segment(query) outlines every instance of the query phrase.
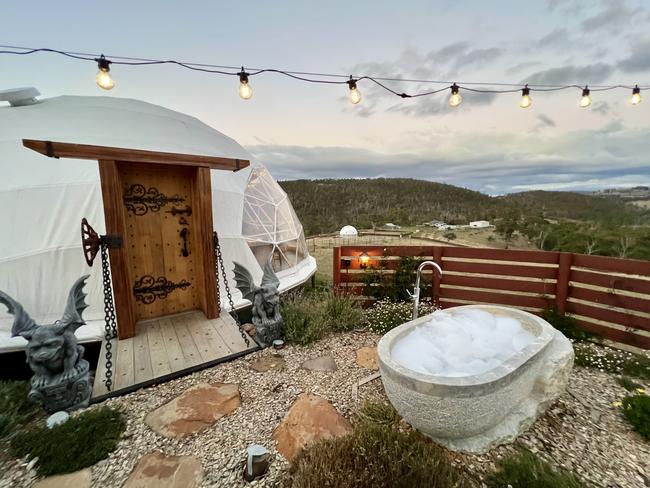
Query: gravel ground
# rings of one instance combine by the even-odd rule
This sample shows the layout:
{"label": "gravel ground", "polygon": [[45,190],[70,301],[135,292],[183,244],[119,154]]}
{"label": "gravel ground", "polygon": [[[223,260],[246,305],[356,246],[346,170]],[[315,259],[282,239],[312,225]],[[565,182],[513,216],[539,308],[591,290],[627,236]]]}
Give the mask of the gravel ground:
{"label": "gravel ground", "polygon": [[[310,392],[325,397],[344,415],[350,418],[358,405],[369,398],[386,400],[380,380],[376,380],[359,387],[359,399],[355,400],[352,394],[352,384],[373,372],[355,365],[356,350],[364,346],[375,345],[379,337],[369,333],[349,333],[336,336],[307,347],[288,346],[281,351],[288,365],[284,371],[254,372],[248,365],[251,360],[276,352],[267,350],[160,385],[104,402],[108,405],[122,408],[127,416],[127,430],[116,451],[109,458],[92,467],[94,487],[120,487],[141,456],[155,450],[171,455],[196,455],[201,461],[205,472],[203,487],[228,487],[247,486],[270,487],[281,485],[288,464],[275,450],[272,432],[300,393]],[[517,441],[550,461],[568,468],[598,486],[628,488],[650,487],[650,445],[630,429],[619,408],[612,405],[627,393],[609,373],[575,367],[566,393]],[[239,384],[243,405],[232,414],[221,419],[208,429],[182,439],[168,439],[157,435],[144,424],[146,414],[175,397],[189,387],[200,382],[226,382]],[[240,478],[245,448],[252,443],[264,444],[274,456],[270,472],[262,479],[249,485]],[[451,454],[455,462],[482,476],[493,469],[496,460],[514,451],[513,445],[500,447],[483,456]],[[35,475],[33,469],[28,469],[25,463],[0,460],[0,470],[4,471],[0,486],[29,487]],[[333,355],[339,368],[333,372],[301,370],[302,361],[325,354]]]}

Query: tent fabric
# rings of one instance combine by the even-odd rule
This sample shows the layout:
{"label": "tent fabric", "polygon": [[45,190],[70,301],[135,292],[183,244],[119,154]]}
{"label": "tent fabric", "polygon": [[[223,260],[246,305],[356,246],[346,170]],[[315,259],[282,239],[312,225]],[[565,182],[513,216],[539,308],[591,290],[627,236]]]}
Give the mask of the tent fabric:
{"label": "tent fabric", "polygon": [[[236,308],[249,304],[233,286],[233,260],[249,268],[255,279],[261,279],[262,273],[254,237],[249,234],[244,210],[245,202],[254,200],[258,195],[256,183],[261,180],[267,194],[272,194],[277,211],[257,214],[256,223],[270,232],[263,243],[293,256],[277,271],[283,291],[303,283],[316,271],[315,260],[307,253],[301,226],[285,194],[263,165],[256,163],[248,152],[235,141],[193,117],[141,101],[108,97],[85,97],[64,96],[42,100],[32,105],[0,108],[0,227],[0,289],[22,303],[28,313],[39,323],[51,323],[61,318],[69,288],[80,275],[90,273],[87,287],[89,308],[83,314],[88,323],[76,332],[81,341],[101,340],[103,333],[103,293],[99,256],[91,269],[86,265],[81,248],[80,221],[85,216],[100,235],[105,233],[103,206],[97,161],[48,158],[22,146],[22,139],[36,139],[156,151],[227,157],[251,160],[252,166],[237,172],[212,170],[213,225],[219,236]],[[23,348],[26,342],[21,338],[9,338],[13,317],[0,305],[0,352]],[[227,298],[220,279],[222,309],[229,310]]]}

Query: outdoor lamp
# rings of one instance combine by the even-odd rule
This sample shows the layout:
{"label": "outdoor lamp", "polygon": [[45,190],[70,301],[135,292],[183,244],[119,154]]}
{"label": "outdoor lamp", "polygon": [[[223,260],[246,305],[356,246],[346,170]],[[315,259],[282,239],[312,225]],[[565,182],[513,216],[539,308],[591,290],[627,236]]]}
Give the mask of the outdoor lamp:
{"label": "outdoor lamp", "polygon": [[351,260],[349,259],[342,259],[341,262],[344,268],[349,268],[351,264]]}
{"label": "outdoor lamp", "polygon": [[363,252],[359,257],[360,267],[362,269],[366,269],[368,266],[370,258],[367,252]]}
{"label": "outdoor lamp", "polygon": [[249,74],[245,72],[243,66],[239,75],[240,81],[239,94],[242,99],[247,100],[252,97],[252,89],[249,84],[248,79]]}
{"label": "outdoor lamp", "polygon": [[99,70],[96,76],[96,84],[101,88],[105,90],[110,90],[115,86],[115,82],[112,78],[110,74],[110,67],[111,61],[106,59],[103,54],[98,58],[94,58],[98,65]]}
{"label": "outdoor lamp", "polygon": [[642,102],[642,98],[640,94],[640,89],[638,85],[637,85],[633,88],[632,95],[630,101],[631,105],[637,105]]}
{"label": "outdoor lamp", "polygon": [[520,102],[520,107],[523,108],[529,108],[532,104],[532,100],[530,96],[530,90],[526,84],[525,86],[522,90],[522,98]]}
{"label": "outdoor lamp", "polygon": [[349,100],[352,104],[358,104],[361,100],[361,94],[358,90],[356,84],[357,80],[354,80],[351,75],[349,80],[347,81],[350,91],[348,96]]}
{"label": "outdoor lamp", "polygon": [[462,96],[460,94],[458,85],[455,82],[451,87],[451,95],[449,99],[449,105],[453,107],[455,107],[461,104],[462,100]]}
{"label": "outdoor lamp", "polygon": [[590,95],[590,91],[586,85],[582,92],[582,97],[580,101],[579,106],[583,108],[590,106],[592,101]]}

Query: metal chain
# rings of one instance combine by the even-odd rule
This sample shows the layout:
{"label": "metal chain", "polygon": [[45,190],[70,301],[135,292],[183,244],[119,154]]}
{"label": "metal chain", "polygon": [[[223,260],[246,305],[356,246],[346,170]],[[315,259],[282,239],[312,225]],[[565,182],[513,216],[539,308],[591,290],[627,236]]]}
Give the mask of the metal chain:
{"label": "metal chain", "polygon": [[[213,232],[214,245],[214,249],[216,261],[215,265],[217,276],[218,278],[221,271],[224,286],[230,307],[231,313],[236,323],[240,333],[247,346],[250,346],[249,338],[245,331],[243,330],[242,325],[235,308],[234,303],[230,289],[224,264],[218,236],[216,232]],[[219,288],[217,284],[217,292],[219,297]]]}
{"label": "metal chain", "polygon": [[108,391],[111,391],[112,383],[112,344],[111,340],[117,336],[117,330],[115,310],[112,293],[111,277],[108,258],[107,245],[102,239],[100,246],[101,252],[104,300],[105,326],[106,369],[104,383]]}

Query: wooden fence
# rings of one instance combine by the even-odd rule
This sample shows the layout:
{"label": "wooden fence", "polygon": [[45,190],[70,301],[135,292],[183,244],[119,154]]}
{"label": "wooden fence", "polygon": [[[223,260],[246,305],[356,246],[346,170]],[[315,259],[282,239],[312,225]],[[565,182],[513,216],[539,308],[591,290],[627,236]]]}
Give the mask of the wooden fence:
{"label": "wooden fence", "polygon": [[[364,296],[364,275],[371,270],[381,273],[394,274],[403,255],[419,260],[433,260],[441,266],[444,273],[442,279],[433,273],[433,300],[443,308],[474,303],[488,303],[512,306],[538,313],[553,307],[575,318],[581,328],[610,340],[650,350],[650,261],[623,259],[559,252],[465,248],[446,246],[342,246],[333,248],[333,284],[359,296]],[[369,257],[367,267],[363,266],[361,256],[365,253]],[[432,271],[426,268],[425,275],[431,277]]]}

